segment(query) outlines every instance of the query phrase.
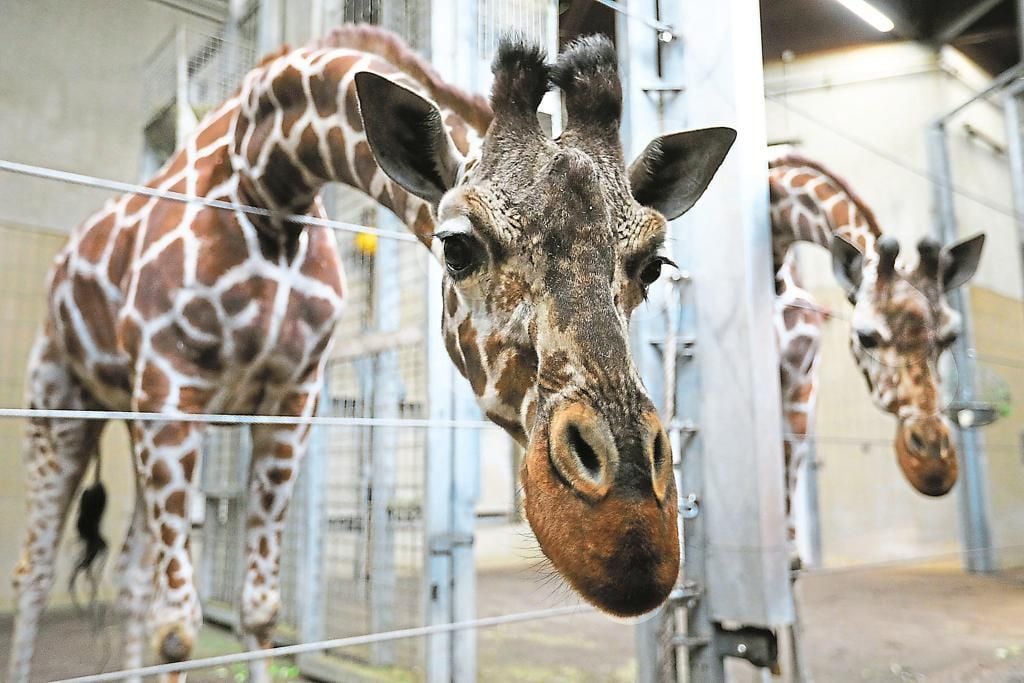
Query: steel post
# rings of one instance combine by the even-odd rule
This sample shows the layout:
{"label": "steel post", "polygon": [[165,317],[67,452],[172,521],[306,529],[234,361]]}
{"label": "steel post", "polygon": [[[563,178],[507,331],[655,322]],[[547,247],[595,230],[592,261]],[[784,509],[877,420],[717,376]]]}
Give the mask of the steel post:
{"label": "steel post", "polygon": [[[479,430],[435,429],[428,436],[427,486],[428,490],[427,549],[427,624],[438,624],[475,618],[475,557],[472,543],[479,482]],[[435,0],[431,4],[431,55],[433,64],[449,81],[470,91],[479,91],[477,64],[477,3],[472,0]],[[457,375],[445,349],[439,325],[442,318],[442,268],[432,258],[429,266],[427,346],[430,417],[436,419],[479,419],[479,412],[468,384]],[[426,650],[428,683],[470,682],[476,679],[476,633],[471,631],[430,635]]]}
{"label": "steel post", "polygon": [[[982,436],[977,428],[962,428],[958,427],[961,480],[958,490],[958,503],[964,563],[965,569],[972,572],[991,572],[996,568],[991,536],[990,521],[991,516],[987,486],[987,463],[982,443]],[[935,237],[942,243],[953,242],[957,234],[952,173],[945,120],[949,118],[944,118],[935,122],[928,130],[929,163],[933,181],[933,203],[935,215]],[[971,317],[968,298],[960,287],[949,293],[950,302],[963,317],[963,330],[952,349],[959,382],[959,400],[970,402],[975,399],[975,365]]]}
{"label": "steel post", "polygon": [[[384,632],[394,629],[396,574],[395,532],[390,517],[396,482],[397,429],[374,428],[371,437],[370,572],[372,576],[370,602],[370,625],[373,632]],[[373,310],[375,331],[379,333],[396,332],[400,325],[400,284],[394,276],[399,269],[399,241],[379,238],[374,257]],[[373,414],[374,418],[395,419],[399,417],[400,379],[397,350],[379,352],[374,360],[373,383]],[[381,641],[372,645],[372,660],[375,665],[394,665],[394,643]],[[380,211],[378,224],[381,228],[390,227],[396,230],[405,229],[389,212]]]}
{"label": "steel post", "polygon": [[1007,137],[1007,150],[1010,168],[1018,243],[1018,248],[1020,253],[1022,286],[1021,293],[1024,298],[1024,120],[1022,116],[1024,93],[1024,88],[1012,88],[1004,94],[1004,114]]}
{"label": "steel post", "polygon": [[260,0],[257,33],[257,53],[261,57],[276,48],[284,42],[282,14],[282,0]]}

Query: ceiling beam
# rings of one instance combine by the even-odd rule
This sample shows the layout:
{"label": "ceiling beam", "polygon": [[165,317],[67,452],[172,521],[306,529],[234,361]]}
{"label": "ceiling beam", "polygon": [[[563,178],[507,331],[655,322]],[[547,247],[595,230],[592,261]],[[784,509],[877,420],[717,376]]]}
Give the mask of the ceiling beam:
{"label": "ceiling beam", "polygon": [[1004,0],[979,0],[978,2],[934,32],[931,41],[940,46],[948,44],[952,42],[1002,2]]}

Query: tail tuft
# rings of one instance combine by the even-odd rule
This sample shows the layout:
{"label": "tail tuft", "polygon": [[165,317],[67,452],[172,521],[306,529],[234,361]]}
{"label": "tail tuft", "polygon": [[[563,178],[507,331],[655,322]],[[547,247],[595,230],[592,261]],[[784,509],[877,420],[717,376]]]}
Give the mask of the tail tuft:
{"label": "tail tuft", "polygon": [[83,491],[80,498],[76,527],[83,546],[80,556],[71,574],[69,582],[69,589],[73,597],[76,593],[75,587],[78,576],[85,572],[93,586],[93,599],[95,599],[97,579],[93,574],[93,566],[97,559],[106,552],[108,545],[100,531],[100,526],[107,502],[107,495],[103,484],[98,480]]}

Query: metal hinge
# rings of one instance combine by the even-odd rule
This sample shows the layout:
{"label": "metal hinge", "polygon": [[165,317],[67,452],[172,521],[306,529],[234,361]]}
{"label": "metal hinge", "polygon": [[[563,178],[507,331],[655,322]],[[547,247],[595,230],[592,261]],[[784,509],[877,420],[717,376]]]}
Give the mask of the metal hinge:
{"label": "metal hinge", "polygon": [[465,533],[451,533],[449,534],[439,534],[431,536],[429,542],[429,552],[433,555],[450,554],[452,550],[458,547],[472,547],[474,544],[474,535]]}

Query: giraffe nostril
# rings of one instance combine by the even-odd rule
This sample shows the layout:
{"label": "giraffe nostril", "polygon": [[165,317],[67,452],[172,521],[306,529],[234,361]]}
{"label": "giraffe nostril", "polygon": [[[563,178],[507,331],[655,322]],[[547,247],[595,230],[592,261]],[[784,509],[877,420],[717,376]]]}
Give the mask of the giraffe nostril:
{"label": "giraffe nostril", "polygon": [[566,438],[569,446],[576,456],[584,471],[594,480],[599,480],[601,476],[601,460],[593,448],[587,441],[576,426],[574,425],[567,430]]}
{"label": "giraffe nostril", "polygon": [[924,442],[921,438],[917,433],[912,432],[910,436],[910,444],[913,449],[914,450],[919,453],[925,451],[926,447]]}
{"label": "giraffe nostril", "polygon": [[660,432],[655,435],[652,457],[654,472],[660,472],[666,458],[670,457],[668,451],[668,445]]}

